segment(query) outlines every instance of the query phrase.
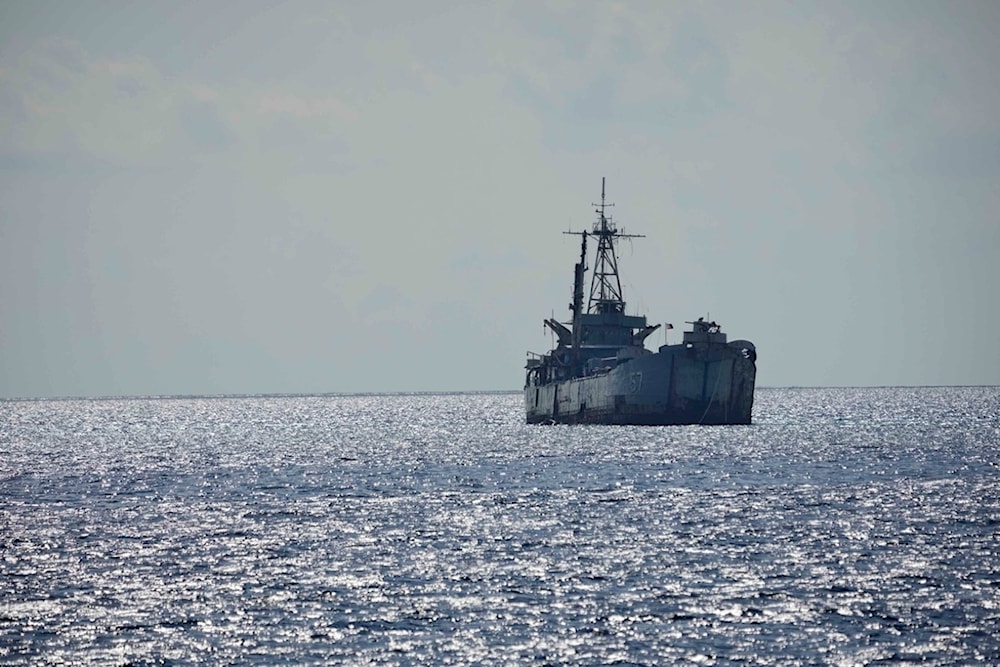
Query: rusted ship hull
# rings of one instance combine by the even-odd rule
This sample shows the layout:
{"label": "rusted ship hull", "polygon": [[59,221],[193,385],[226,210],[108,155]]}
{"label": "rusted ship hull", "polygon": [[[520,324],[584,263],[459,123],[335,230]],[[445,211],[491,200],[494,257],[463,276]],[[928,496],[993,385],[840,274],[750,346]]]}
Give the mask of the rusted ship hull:
{"label": "rusted ship hull", "polygon": [[557,381],[525,388],[526,422],[534,424],[598,424],[619,425],[750,424],[756,369],[754,347],[745,340],[699,349],[682,345],[664,346],[657,352],[625,362],[604,374]]}
{"label": "rusted ship hull", "polygon": [[[605,182],[602,178],[601,202],[595,205],[598,218],[590,231],[566,232],[581,236],[580,257],[574,268],[570,322],[559,322],[553,317],[543,321],[557,339],[555,348],[544,354],[528,353],[524,394],[527,424],[568,423],[659,425],[704,424],[750,424],[757,360],[754,344],[743,339],[730,342],[718,323],[702,317],[690,322],[691,330],[684,332],[681,344],[661,346],[655,353],[645,348],[645,342],[662,324],[650,324],[644,315],[628,314],[621,287],[615,245],[620,240],[642,237],[620,231],[606,212]],[[588,269],[587,238],[595,238],[598,244],[592,269]],[[585,272],[592,272],[589,302],[584,306]],[[674,327],[666,322],[664,331]]]}

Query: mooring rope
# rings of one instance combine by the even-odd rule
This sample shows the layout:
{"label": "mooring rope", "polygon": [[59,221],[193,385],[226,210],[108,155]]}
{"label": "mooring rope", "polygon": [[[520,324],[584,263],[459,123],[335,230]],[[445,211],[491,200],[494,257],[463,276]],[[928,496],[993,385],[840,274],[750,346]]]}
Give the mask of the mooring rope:
{"label": "mooring rope", "polygon": [[699,420],[698,425],[702,425],[703,421],[711,407],[714,400],[722,373],[722,359],[719,363],[719,368],[717,372],[715,385],[708,404],[703,414]]}

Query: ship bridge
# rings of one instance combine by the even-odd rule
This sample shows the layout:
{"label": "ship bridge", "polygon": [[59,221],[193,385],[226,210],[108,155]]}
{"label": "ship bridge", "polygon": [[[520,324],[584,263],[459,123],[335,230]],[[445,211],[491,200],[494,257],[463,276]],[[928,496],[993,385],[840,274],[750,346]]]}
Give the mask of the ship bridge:
{"label": "ship bridge", "polygon": [[583,313],[578,320],[581,328],[581,344],[585,346],[591,345],[610,346],[626,346],[634,344],[634,331],[646,329],[647,325],[646,316],[629,316],[621,312]]}

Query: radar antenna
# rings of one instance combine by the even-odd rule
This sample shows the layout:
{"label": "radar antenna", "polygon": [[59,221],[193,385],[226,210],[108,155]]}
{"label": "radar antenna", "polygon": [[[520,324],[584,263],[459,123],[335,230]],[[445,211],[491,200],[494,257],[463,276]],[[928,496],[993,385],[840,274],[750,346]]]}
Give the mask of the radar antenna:
{"label": "radar antenna", "polygon": [[610,216],[606,216],[606,209],[615,205],[606,203],[605,190],[605,180],[602,176],[601,204],[592,204],[599,216],[593,227],[591,235],[598,237],[595,267],[592,278],[588,307],[588,312],[601,313],[624,313],[624,303],[618,270],[615,245],[618,239],[627,238],[642,238],[643,235],[626,234],[617,230]]}

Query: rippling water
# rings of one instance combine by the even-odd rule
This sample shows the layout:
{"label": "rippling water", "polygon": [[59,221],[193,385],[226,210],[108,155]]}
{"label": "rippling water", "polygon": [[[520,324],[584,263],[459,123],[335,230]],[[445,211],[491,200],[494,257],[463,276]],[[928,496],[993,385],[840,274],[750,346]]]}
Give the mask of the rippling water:
{"label": "rippling water", "polygon": [[0,401],[0,664],[275,664],[866,664],[870,663],[997,664],[1000,657],[1000,387],[967,388],[759,389],[750,427],[643,427],[525,426],[519,394]]}

